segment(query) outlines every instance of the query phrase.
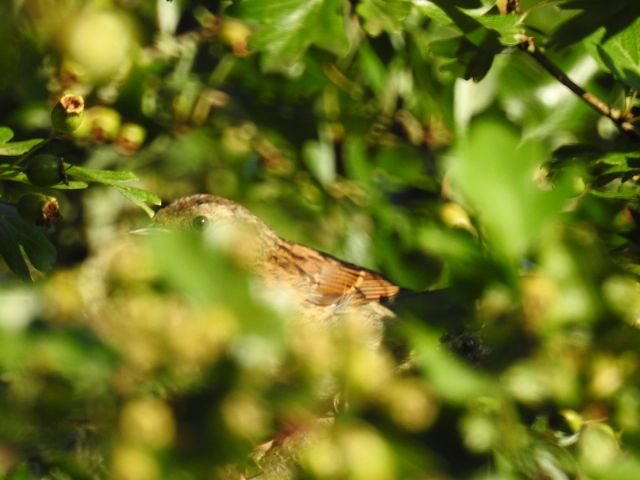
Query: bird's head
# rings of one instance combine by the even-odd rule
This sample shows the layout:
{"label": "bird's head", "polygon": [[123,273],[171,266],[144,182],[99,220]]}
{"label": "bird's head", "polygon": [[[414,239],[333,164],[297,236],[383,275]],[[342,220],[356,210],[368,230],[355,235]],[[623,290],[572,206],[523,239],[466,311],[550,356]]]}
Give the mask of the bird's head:
{"label": "bird's head", "polygon": [[230,200],[210,194],[198,194],[180,198],[158,211],[153,219],[156,224],[166,226],[175,226],[183,228],[202,228],[210,223],[229,220],[241,223],[255,224],[261,221],[242,206]]}
{"label": "bird's head", "polygon": [[198,194],[180,198],[158,211],[153,219],[156,226],[163,227],[193,230],[201,230],[218,245],[226,249],[239,250],[245,250],[255,256],[261,257],[269,253],[270,248],[279,241],[277,235],[261,220],[244,207],[233,201],[210,194]]}

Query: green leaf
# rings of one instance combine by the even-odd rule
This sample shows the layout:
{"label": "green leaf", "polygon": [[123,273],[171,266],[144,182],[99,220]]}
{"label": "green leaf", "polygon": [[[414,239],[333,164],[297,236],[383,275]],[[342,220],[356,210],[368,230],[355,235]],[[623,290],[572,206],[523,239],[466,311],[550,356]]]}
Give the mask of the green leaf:
{"label": "green leaf", "polygon": [[635,21],[624,29],[607,39],[605,29],[602,28],[586,42],[588,48],[590,52],[602,66],[612,74],[615,78],[624,83],[629,87],[640,92],[640,17]]}
{"label": "green leaf", "polygon": [[400,33],[403,28],[403,23],[412,11],[413,5],[412,0],[364,0],[357,6],[357,12],[364,20],[364,28],[370,35],[375,36],[379,35],[382,31],[386,31],[390,33]]}
{"label": "green leaf", "polygon": [[387,72],[385,66],[375,52],[371,47],[368,42],[363,42],[360,46],[358,52],[358,59],[360,67],[370,86],[375,93],[379,96],[384,92],[385,86],[387,79]]}
{"label": "green leaf", "polygon": [[143,189],[122,185],[115,184],[114,187],[127,198],[143,209],[149,217],[153,217],[154,211],[146,204],[157,205],[161,205],[161,199],[156,195]]}
{"label": "green leaf", "polygon": [[139,206],[151,217],[155,214],[146,204],[160,205],[161,201],[156,195],[143,189],[124,185],[121,183],[137,180],[136,175],[129,171],[119,171],[92,169],[76,166],[69,166],[65,169],[67,174],[81,181],[79,182],[69,182],[69,185],[55,187],[62,189],[85,188],[87,182],[95,182],[116,188],[119,192]]}
{"label": "green leaf", "polygon": [[433,1],[461,31],[470,42],[477,47],[485,51],[493,53],[497,53],[502,50],[497,32],[485,26],[478,20],[467,14],[454,5],[448,0],[435,0]]}
{"label": "green leaf", "polygon": [[[17,167],[13,165],[2,165],[0,168],[0,179],[15,182],[31,185],[31,183],[23,172]],[[51,186],[50,188],[58,190],[69,190],[84,189],[88,187],[87,183],[83,181],[77,181],[71,180],[66,183],[61,183]]]}
{"label": "green leaf", "polygon": [[598,30],[602,29],[606,32],[604,40],[616,35],[634,22],[640,15],[640,4],[635,0],[618,0],[614,1],[592,0],[573,0],[560,3],[559,6],[564,9],[577,11],[576,15],[565,22],[555,31],[550,40],[550,44],[559,47],[565,47],[589,36]]}
{"label": "green leaf", "polygon": [[426,15],[441,23],[448,25],[454,24],[459,29],[463,36],[457,36],[441,39],[431,42],[430,47],[435,54],[447,58],[456,58],[453,62],[443,65],[441,68],[465,79],[481,80],[487,73],[492,66],[495,54],[503,50],[504,46],[512,46],[519,43],[518,34],[522,32],[519,16],[513,15],[502,16],[477,14],[473,16],[462,10],[451,2],[444,0],[435,0],[422,5],[421,11]]}
{"label": "green leaf", "polygon": [[88,187],[88,183],[81,181],[75,181],[71,180],[66,183],[61,183],[50,187],[56,190],[74,190],[85,189]]}
{"label": "green leaf", "polygon": [[433,20],[444,25],[448,25],[453,23],[452,19],[448,16],[446,12],[432,2],[428,1],[418,3],[418,8],[424,15]]}
{"label": "green leaf", "polygon": [[514,46],[522,42],[518,35],[524,34],[524,29],[521,23],[520,18],[516,15],[484,15],[475,18],[486,27],[496,31],[500,34],[500,41],[502,45],[509,46]]}
{"label": "green leaf", "polygon": [[467,137],[461,140],[450,164],[451,179],[460,196],[477,212],[487,232],[489,240],[508,258],[516,261],[530,248],[547,222],[557,214],[570,193],[570,185],[562,180],[554,189],[542,190],[536,185],[534,178],[536,170],[546,155],[537,143],[521,143],[517,133],[497,119],[487,120],[474,123]]}
{"label": "green leaf", "polygon": [[21,155],[27,152],[37,145],[44,141],[43,139],[33,139],[22,141],[8,143],[13,138],[14,134],[10,128],[6,127],[0,127],[0,156],[16,156]]}
{"label": "green leaf", "polygon": [[0,254],[13,272],[25,281],[31,280],[30,274],[22,251],[36,269],[45,272],[51,270],[56,258],[56,250],[41,229],[21,218],[14,210],[7,206],[0,206]]}
{"label": "green leaf", "polygon": [[[432,52],[445,58],[455,58],[451,62],[444,64],[441,68],[465,79],[481,80],[487,74],[493,63],[494,55],[475,46],[464,36],[432,42],[429,46]],[[454,52],[451,51],[455,48]]]}
{"label": "green leaf", "polygon": [[250,49],[262,52],[262,66],[265,71],[277,71],[289,74],[301,74],[303,56],[309,47],[314,46],[331,52],[341,57],[348,52],[350,44],[347,34],[347,20],[345,16],[344,5],[341,0],[274,0],[266,2],[262,0],[240,0],[230,9],[229,14],[256,25],[256,31],[250,38]]}
{"label": "green leaf", "polygon": [[24,258],[20,250],[19,244],[13,234],[13,229],[2,214],[0,216],[0,254],[12,272],[13,272],[23,280],[28,281],[31,279],[28,267]]}
{"label": "green leaf", "polygon": [[79,180],[86,182],[94,182],[108,185],[112,185],[123,182],[127,182],[137,180],[136,176],[133,172],[127,171],[99,170],[101,169],[90,169],[82,167],[65,164],[66,171],[67,175],[71,176]]}
{"label": "green leaf", "polygon": [[18,215],[10,215],[5,217],[5,221],[10,225],[14,236],[17,241],[22,247],[26,255],[33,266],[40,271],[45,272],[50,271],[54,264],[57,254],[55,247],[50,242],[44,233],[42,229],[28,222]]}
{"label": "green leaf", "polygon": [[0,144],[6,144],[14,135],[13,131],[10,128],[6,127],[0,127]]}
{"label": "green leaf", "polygon": [[0,163],[0,178],[4,180],[20,181],[24,183],[29,183],[28,179],[27,179],[25,174],[15,165],[8,163]]}
{"label": "green leaf", "polygon": [[16,156],[21,155],[27,152],[37,145],[43,142],[43,139],[32,139],[28,140],[8,143],[0,144],[0,156]]}
{"label": "green leaf", "polygon": [[335,180],[336,174],[335,155],[332,146],[325,142],[310,141],[304,146],[303,155],[304,160],[311,172],[322,185],[327,186]]}
{"label": "green leaf", "polygon": [[448,38],[436,40],[429,43],[429,49],[431,53],[437,56],[450,59],[455,58],[457,54],[460,50],[464,37],[462,36],[457,36]]}

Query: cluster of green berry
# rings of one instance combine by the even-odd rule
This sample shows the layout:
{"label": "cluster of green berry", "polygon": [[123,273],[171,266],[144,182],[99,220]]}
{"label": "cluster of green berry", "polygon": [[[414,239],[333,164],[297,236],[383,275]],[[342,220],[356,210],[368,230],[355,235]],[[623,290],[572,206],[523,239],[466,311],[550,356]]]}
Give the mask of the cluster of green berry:
{"label": "cluster of green berry", "polygon": [[[144,144],[146,133],[144,127],[131,123],[121,124],[120,113],[108,107],[98,106],[85,110],[83,97],[77,95],[64,95],[56,104],[51,113],[52,134],[50,138],[71,137],[78,143],[87,140],[93,143],[114,142],[116,147],[121,154],[133,154]],[[86,188],[86,182],[105,183],[111,185],[115,181],[111,172],[86,169],[66,163],[63,158],[52,153],[35,153],[48,142],[44,141],[23,156],[19,162],[21,166],[20,170],[32,186],[43,188]],[[40,225],[53,225],[60,217],[57,200],[53,197],[40,192],[29,192],[21,196],[17,203],[18,212],[27,219]],[[127,181],[136,177],[129,172],[120,172],[119,181]]]}
{"label": "cluster of green berry", "polygon": [[[62,183],[67,184],[68,180],[65,170],[63,159],[57,156],[47,153],[41,153],[28,157],[24,169],[24,173],[31,184],[38,187],[49,187]],[[69,94],[61,97],[54,107],[51,113],[51,122],[54,134],[59,135],[67,135],[77,130],[83,120],[84,108],[84,100],[82,96]],[[60,217],[58,203],[56,198],[40,193],[31,192],[20,197],[17,204],[18,212],[24,217],[38,224],[50,225],[55,223]]]}

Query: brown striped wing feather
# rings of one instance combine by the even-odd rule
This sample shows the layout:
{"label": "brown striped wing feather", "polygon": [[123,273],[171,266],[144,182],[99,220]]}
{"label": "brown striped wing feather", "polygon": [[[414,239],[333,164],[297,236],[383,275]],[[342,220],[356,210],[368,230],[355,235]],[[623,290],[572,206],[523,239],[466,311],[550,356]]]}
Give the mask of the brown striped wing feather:
{"label": "brown striped wing feather", "polygon": [[283,241],[278,251],[277,258],[278,264],[283,268],[293,274],[301,275],[308,280],[309,285],[313,292],[312,301],[319,305],[327,305],[348,297],[351,301],[372,302],[392,298],[399,293],[400,288],[379,274],[339,260],[329,255],[299,244]]}

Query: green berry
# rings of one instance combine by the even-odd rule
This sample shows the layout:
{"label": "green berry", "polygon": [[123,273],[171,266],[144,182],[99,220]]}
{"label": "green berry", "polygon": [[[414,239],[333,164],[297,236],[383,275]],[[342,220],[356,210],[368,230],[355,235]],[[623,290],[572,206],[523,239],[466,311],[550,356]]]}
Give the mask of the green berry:
{"label": "green berry", "polygon": [[57,184],[65,180],[63,165],[61,159],[50,154],[39,154],[31,158],[25,172],[30,182],[34,185],[44,187]]}
{"label": "green berry", "polygon": [[64,95],[57,103],[52,110],[51,115],[52,126],[57,133],[67,134],[76,130],[81,125],[84,108],[84,100],[82,96],[76,95]]}
{"label": "green berry", "polygon": [[56,198],[37,193],[29,193],[24,195],[18,200],[17,209],[21,216],[37,224],[44,225],[53,225],[60,219],[60,215],[58,202]]}
{"label": "green berry", "polygon": [[91,123],[90,136],[92,140],[99,143],[112,141],[117,137],[121,124],[121,116],[117,111],[109,107],[99,106],[91,108]]}
{"label": "green berry", "polygon": [[117,143],[119,151],[125,154],[131,154],[136,152],[143,144],[146,136],[146,131],[144,127],[135,123],[123,123],[118,134]]}

